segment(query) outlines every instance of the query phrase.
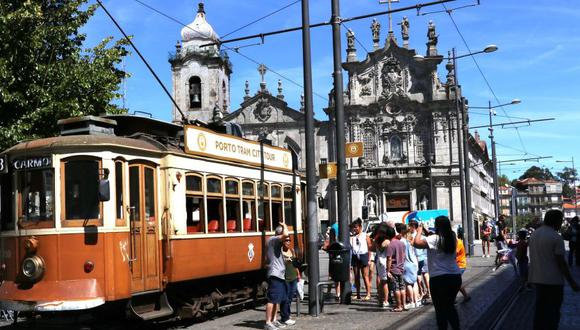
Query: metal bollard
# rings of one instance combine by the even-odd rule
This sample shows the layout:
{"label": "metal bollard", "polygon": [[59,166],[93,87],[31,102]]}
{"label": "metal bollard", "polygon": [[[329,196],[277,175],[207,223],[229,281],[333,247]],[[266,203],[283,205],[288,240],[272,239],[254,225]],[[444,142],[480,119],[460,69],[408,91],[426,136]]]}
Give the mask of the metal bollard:
{"label": "metal bollard", "polygon": [[334,285],[334,281],[322,281],[324,282],[320,282],[317,284],[316,293],[315,300],[316,298],[316,312],[315,316],[318,317],[320,313],[320,298],[319,300],[320,294],[320,287],[326,285]]}

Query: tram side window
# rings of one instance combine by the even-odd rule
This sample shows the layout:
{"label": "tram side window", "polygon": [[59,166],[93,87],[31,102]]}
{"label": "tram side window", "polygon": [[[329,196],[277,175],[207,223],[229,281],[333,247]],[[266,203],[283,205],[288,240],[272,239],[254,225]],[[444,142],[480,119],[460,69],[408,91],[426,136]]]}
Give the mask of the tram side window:
{"label": "tram side window", "polygon": [[282,202],[281,187],[278,185],[271,185],[271,197],[272,203],[271,201],[272,215],[272,224],[274,228],[280,223],[283,222],[283,211]]}
{"label": "tram side window", "polygon": [[13,213],[12,190],[13,192],[12,176],[7,174],[4,175],[0,174],[0,207],[1,227],[2,231],[14,230],[15,226],[13,219]]}
{"label": "tram side window", "polygon": [[54,206],[54,190],[53,169],[46,169],[44,170],[37,170],[25,171],[18,173],[19,209],[19,219],[22,224],[31,224],[42,221],[52,221],[54,216],[53,212]]}
{"label": "tram side window", "polygon": [[205,229],[205,210],[203,201],[202,178],[201,176],[193,175],[186,175],[186,209],[187,215],[186,217],[187,233],[203,233]]}
{"label": "tram side window", "polygon": [[65,185],[64,187],[65,201],[64,205],[65,209],[65,220],[87,220],[100,218],[100,203],[98,197],[99,161],[95,160],[70,160],[65,162],[64,169],[64,175]]}
{"label": "tram side window", "polygon": [[225,186],[226,190],[226,228],[228,233],[241,232],[241,218],[240,203],[239,182],[234,179],[228,179]]}
{"label": "tram side window", "polygon": [[269,188],[267,183],[263,184],[265,185],[258,184],[258,227],[259,231],[272,231],[272,224],[270,216],[270,205]]}
{"label": "tram side window", "polygon": [[207,194],[207,205],[208,227],[208,233],[224,233],[223,197],[221,184],[222,182],[221,178],[209,177],[211,178],[207,178],[206,184]]}
{"label": "tram side window", "polygon": [[242,203],[243,227],[243,232],[249,232],[256,231],[256,207],[255,186],[254,182],[247,181],[242,183],[242,195],[243,199]]}
{"label": "tram side window", "polygon": [[293,202],[293,198],[292,187],[290,186],[284,186],[284,216],[285,222],[288,226],[289,230],[293,230],[294,228],[295,221],[293,217],[293,210],[292,206]]}
{"label": "tram side window", "polygon": [[123,162],[119,161],[115,161],[115,187],[116,195],[115,193],[116,199],[116,211],[117,225],[121,226],[125,225],[124,201],[123,188]]}

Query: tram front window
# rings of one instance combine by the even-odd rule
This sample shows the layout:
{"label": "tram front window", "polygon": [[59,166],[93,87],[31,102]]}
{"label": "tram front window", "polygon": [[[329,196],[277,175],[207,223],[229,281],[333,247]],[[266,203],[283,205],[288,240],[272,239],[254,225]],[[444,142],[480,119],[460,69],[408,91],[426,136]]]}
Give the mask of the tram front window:
{"label": "tram front window", "polygon": [[19,216],[19,220],[24,224],[28,222],[35,222],[53,220],[54,190],[53,172],[52,169],[46,169],[44,170],[37,170],[25,171],[18,173],[18,190],[20,195]]}

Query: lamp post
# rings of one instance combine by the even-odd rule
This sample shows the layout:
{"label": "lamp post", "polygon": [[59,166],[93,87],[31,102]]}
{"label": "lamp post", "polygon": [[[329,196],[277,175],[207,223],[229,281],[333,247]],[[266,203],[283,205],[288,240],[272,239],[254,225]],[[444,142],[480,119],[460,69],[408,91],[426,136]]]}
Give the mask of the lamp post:
{"label": "lamp post", "polygon": [[574,175],[573,185],[574,195],[575,217],[576,216],[578,216],[578,198],[577,191],[576,187],[577,175],[574,163],[574,157],[572,157],[571,160],[556,160],[557,163],[570,163],[572,164],[572,168]]}
{"label": "lamp post", "polygon": [[[496,45],[492,44],[487,46],[481,51],[460,55],[456,55],[456,50],[452,47],[451,57],[443,59],[451,60],[453,65],[453,75],[455,91],[455,105],[457,113],[457,127],[461,127],[462,131],[461,137],[461,141],[458,145],[460,171],[462,216],[462,225],[467,231],[467,253],[472,256],[474,252],[474,236],[473,219],[471,203],[470,165],[468,141],[469,138],[467,108],[464,101],[459,92],[458,76],[457,71],[457,59],[484,53],[490,53],[499,50]],[[415,55],[414,58],[421,61],[428,59],[421,55]]]}
{"label": "lamp post", "polygon": [[496,153],[494,136],[493,131],[493,115],[495,115],[493,109],[504,106],[518,104],[522,101],[518,99],[513,99],[510,103],[502,104],[494,106],[491,105],[491,101],[488,101],[488,107],[480,107],[470,106],[470,108],[475,109],[485,109],[489,110],[489,129],[488,127],[490,133],[489,137],[491,142],[492,150],[493,179],[494,187],[494,212],[496,219],[499,217],[499,198],[498,189],[497,166],[497,160]]}

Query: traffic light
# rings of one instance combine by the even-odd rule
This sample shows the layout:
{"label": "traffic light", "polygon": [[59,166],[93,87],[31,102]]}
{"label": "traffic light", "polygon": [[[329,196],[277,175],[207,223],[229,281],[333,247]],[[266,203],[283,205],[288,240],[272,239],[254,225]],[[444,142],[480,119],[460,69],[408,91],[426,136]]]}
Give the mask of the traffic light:
{"label": "traffic light", "polygon": [[368,218],[368,206],[364,205],[362,207],[362,218],[363,220],[367,220]]}

